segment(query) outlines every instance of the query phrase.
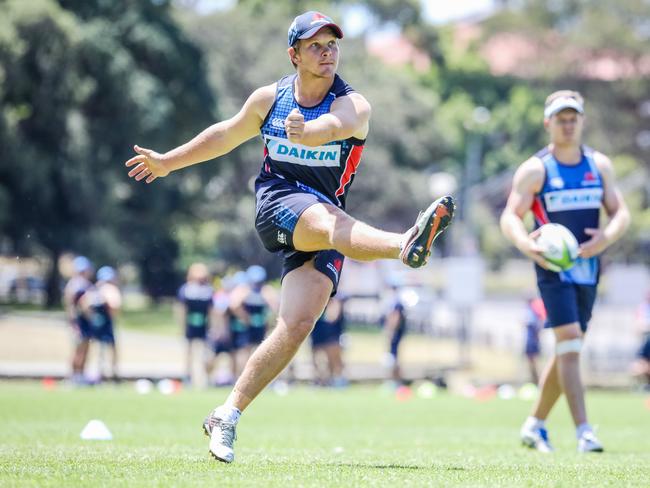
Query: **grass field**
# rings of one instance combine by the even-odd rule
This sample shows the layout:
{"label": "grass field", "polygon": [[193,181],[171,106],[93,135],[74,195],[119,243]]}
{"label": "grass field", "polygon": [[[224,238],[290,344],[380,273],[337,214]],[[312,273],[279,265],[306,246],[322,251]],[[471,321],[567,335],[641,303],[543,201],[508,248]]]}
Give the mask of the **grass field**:
{"label": "grass field", "polygon": [[[522,400],[494,400],[483,402],[442,393],[429,400],[415,397],[402,403],[381,387],[356,387],[346,390],[323,390],[298,386],[283,397],[269,390],[244,414],[239,427],[235,464],[227,465],[215,462],[207,455],[207,441],[199,428],[204,415],[227,394],[225,390],[185,391],[167,397],[157,392],[139,396],[130,385],[72,390],[61,387],[49,392],[36,383],[5,383],[0,383],[0,486],[299,486],[649,486],[650,411],[642,394],[591,392],[588,398],[593,422],[601,426],[599,434],[608,451],[601,455],[580,455],[575,452],[575,441],[565,405],[560,405],[548,426],[557,450],[553,455],[544,455],[519,447],[517,430],[530,405]],[[103,419],[114,435],[113,441],[81,441],[78,434],[89,419]]]}

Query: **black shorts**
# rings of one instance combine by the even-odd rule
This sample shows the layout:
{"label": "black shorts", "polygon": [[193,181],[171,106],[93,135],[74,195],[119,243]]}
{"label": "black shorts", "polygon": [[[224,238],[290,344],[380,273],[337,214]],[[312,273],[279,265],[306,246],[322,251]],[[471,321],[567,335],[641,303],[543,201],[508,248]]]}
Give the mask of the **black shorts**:
{"label": "black shorts", "polygon": [[300,267],[307,262],[314,259],[314,267],[329,278],[333,285],[332,297],[336,292],[344,259],[342,254],[334,250],[327,250],[311,252],[296,251],[293,245],[293,233],[299,218],[306,209],[316,204],[328,204],[336,206],[323,194],[304,185],[294,184],[280,178],[276,178],[256,183],[256,217],[255,226],[258,234],[264,246],[268,251],[282,254],[284,258],[282,274],[282,280],[291,271]]}
{"label": "black shorts", "polygon": [[248,336],[249,344],[257,345],[262,343],[264,339],[266,334],[266,327],[254,327],[250,326],[248,330]]}
{"label": "black shorts", "polygon": [[103,327],[95,332],[95,339],[100,342],[105,344],[114,345],[115,343],[115,339],[114,332],[112,324],[110,324]]}
{"label": "black shorts", "polygon": [[642,345],[637,354],[639,358],[641,358],[647,361],[650,361],[650,333],[646,333]]}
{"label": "black shorts", "polygon": [[92,325],[86,318],[80,315],[76,318],[75,322],[78,328],[79,335],[81,340],[85,341],[94,338],[94,334]]}
{"label": "black shorts", "polygon": [[197,339],[206,340],[207,334],[207,327],[203,326],[195,327],[197,326],[186,325],[185,332],[185,339],[190,340]]}
{"label": "black shorts", "polygon": [[235,331],[231,330],[231,340],[230,344],[231,346],[231,350],[237,350],[242,349],[248,347],[249,343],[249,339],[248,330],[240,331]]}
{"label": "black shorts", "polygon": [[547,322],[544,327],[551,328],[568,324],[578,322],[583,333],[587,330],[588,323],[591,318],[594,305],[597,293],[597,285],[582,285],[558,281],[540,281],[537,285],[547,313]]}
{"label": "black shorts", "polygon": [[336,330],[332,324],[322,320],[318,320],[315,325],[310,335],[312,348],[322,347],[333,343],[337,343],[339,338],[336,335]]}
{"label": "black shorts", "polygon": [[221,338],[214,341],[211,344],[212,349],[215,354],[226,353],[231,351],[232,347],[230,339]]}
{"label": "black shorts", "polygon": [[402,327],[397,328],[393,334],[390,341],[390,354],[396,359],[398,355],[398,349],[405,332],[406,327],[402,326]]}

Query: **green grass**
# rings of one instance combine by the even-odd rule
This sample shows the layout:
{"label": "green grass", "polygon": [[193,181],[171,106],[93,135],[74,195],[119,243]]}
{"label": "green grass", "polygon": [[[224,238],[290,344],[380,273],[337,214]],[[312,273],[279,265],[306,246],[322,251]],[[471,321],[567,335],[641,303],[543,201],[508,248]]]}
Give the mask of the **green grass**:
{"label": "green grass", "polygon": [[[601,455],[580,455],[575,452],[575,441],[565,405],[561,404],[548,424],[557,450],[553,455],[544,455],[519,447],[516,433],[529,408],[529,403],[518,400],[493,400],[483,403],[445,393],[430,399],[414,398],[402,403],[380,387],[356,387],[340,392],[297,387],[284,397],[267,390],[245,413],[239,426],[234,465],[218,464],[207,455],[207,439],[201,434],[200,423],[206,413],[227,394],[226,390],[186,391],[168,397],[160,394],[137,395],[130,385],[90,389],[45,391],[36,383],[0,383],[0,486],[282,486],[490,486],[648,486],[648,454],[650,450],[650,413],[641,394],[591,392],[588,399],[593,422],[602,425],[599,434],[608,451]],[[88,419],[101,418],[113,432],[114,441],[81,441],[78,435]]]}
{"label": "green grass", "polygon": [[127,309],[122,312],[118,320],[118,326],[127,329],[166,335],[181,335],[182,329],[175,319],[171,304],[162,304],[156,307],[149,307],[141,309]]}

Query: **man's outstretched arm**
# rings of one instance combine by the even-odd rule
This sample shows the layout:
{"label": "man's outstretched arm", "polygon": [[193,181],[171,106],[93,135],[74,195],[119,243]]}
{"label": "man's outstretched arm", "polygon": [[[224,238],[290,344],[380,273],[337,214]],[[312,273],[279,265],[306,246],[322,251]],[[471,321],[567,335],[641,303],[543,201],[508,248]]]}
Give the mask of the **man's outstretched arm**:
{"label": "man's outstretched arm", "polygon": [[170,172],[224,155],[251,138],[258,134],[262,122],[273,102],[275,94],[275,85],[270,85],[258,89],[249,97],[240,111],[230,119],[217,123],[207,128],[188,142],[163,154],[135,145],[134,150],[139,154],[126,162],[127,167],[134,168],[127,174],[139,181],[146,178],[146,182],[150,183],[159,177],[167,176]]}

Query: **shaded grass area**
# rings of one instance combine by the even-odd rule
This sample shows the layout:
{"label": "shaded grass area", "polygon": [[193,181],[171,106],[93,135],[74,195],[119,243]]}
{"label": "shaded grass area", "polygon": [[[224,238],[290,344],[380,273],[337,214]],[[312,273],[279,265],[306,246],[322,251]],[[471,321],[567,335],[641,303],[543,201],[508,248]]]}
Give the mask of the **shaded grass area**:
{"label": "shaded grass area", "polygon": [[[577,455],[573,431],[564,404],[560,405],[548,424],[557,452],[547,456],[519,447],[516,433],[530,405],[520,400],[479,402],[441,392],[432,399],[416,398],[400,403],[390,391],[376,387],[357,387],[346,390],[324,390],[305,387],[295,388],[283,397],[267,390],[244,414],[238,432],[235,464],[218,464],[207,455],[207,439],[200,433],[203,416],[226,396],[227,390],[187,391],[166,397],[160,394],[137,395],[130,385],[90,389],[46,391],[34,383],[0,383],[0,486],[308,486],[647,486],[650,445],[650,414],[643,396],[620,393],[594,392],[588,397],[593,422],[602,426],[598,432],[608,451],[602,455]],[[113,432],[114,441],[81,441],[78,435],[88,419],[101,418]]]}

